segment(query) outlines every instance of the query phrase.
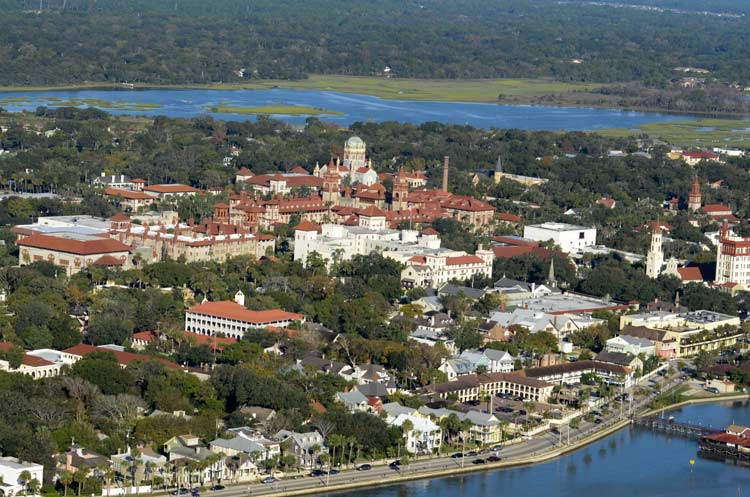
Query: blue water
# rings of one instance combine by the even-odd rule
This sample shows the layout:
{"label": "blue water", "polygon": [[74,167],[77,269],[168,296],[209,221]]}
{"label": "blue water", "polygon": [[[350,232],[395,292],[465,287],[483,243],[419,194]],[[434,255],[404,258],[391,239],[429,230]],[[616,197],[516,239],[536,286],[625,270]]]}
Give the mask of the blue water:
{"label": "blue water", "polygon": [[[104,109],[114,114],[127,114],[162,115],[188,118],[203,114],[226,120],[246,120],[254,117],[246,115],[209,113],[208,108],[221,104],[237,107],[252,107],[268,105],[303,105],[341,112],[343,115],[320,115],[320,119],[346,126],[357,121],[393,121],[418,124],[429,121],[475,126],[483,128],[504,128],[564,130],[592,130],[608,128],[630,128],[647,123],[693,119],[685,116],[606,109],[454,102],[431,102],[400,100],[387,100],[370,96],[323,91],[278,89],[265,90],[176,90],[157,89],[136,91],[98,90],[23,92],[0,92],[0,106],[11,111],[32,111],[41,105],[52,105],[50,98],[66,101],[72,99],[94,99],[132,103],[159,103],[161,108],[146,111],[130,109]],[[305,123],[306,116],[281,116],[276,117],[295,124]],[[26,97],[30,102],[2,102],[9,97]]]}
{"label": "blue water", "polygon": [[[750,496],[750,468],[740,467],[696,457],[697,441],[675,438],[630,427],[592,445],[548,463],[514,469],[489,471],[457,477],[418,481],[356,492],[358,497],[638,497],[736,497],[739,488],[742,496]],[[705,423],[723,427],[734,422],[741,424],[750,424],[750,408],[746,402],[739,402],[688,407],[671,413],[679,420]],[[690,459],[696,459],[691,472]]]}

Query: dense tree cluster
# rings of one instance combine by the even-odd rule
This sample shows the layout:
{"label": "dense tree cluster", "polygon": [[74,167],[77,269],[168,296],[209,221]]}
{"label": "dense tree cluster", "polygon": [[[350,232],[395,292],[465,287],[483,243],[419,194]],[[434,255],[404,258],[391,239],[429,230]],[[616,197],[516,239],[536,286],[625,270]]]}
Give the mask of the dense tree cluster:
{"label": "dense tree cluster", "polygon": [[[380,74],[387,65],[396,76],[430,78],[542,77],[578,81],[643,81],[657,86],[675,77],[674,66],[706,67],[725,80],[747,82],[750,77],[746,46],[747,22],[740,18],[614,8],[582,2],[555,2],[551,0],[511,0],[500,4],[478,0],[424,3],[389,0],[374,6],[368,1],[315,0],[278,2],[263,0],[255,2],[182,0],[174,2],[59,0],[3,0],[0,4],[6,22],[0,36],[0,85],[42,85],[83,82],[140,82],[163,84],[301,78],[312,73],[364,75]],[[686,11],[721,10],[714,2],[694,1]],[[746,8],[738,2],[727,5],[730,12],[742,12]]]}

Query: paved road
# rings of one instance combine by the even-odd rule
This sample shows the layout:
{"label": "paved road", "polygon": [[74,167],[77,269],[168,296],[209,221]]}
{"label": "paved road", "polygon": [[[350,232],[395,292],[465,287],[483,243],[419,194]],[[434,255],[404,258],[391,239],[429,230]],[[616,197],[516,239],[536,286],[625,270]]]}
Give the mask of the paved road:
{"label": "paved road", "polygon": [[[321,492],[326,491],[326,483],[332,485],[371,481],[375,484],[387,482],[392,483],[405,476],[411,476],[415,473],[437,471],[459,468],[463,466],[474,466],[472,460],[488,457],[491,453],[487,452],[478,456],[454,459],[449,456],[422,458],[412,461],[406,466],[398,470],[391,469],[386,465],[375,465],[368,471],[343,470],[336,475],[316,477],[306,476],[295,479],[286,478],[271,484],[254,483],[232,486],[228,486],[225,490],[214,492],[205,492],[205,497],[238,497],[250,495],[260,495],[306,489],[319,488]],[[524,459],[577,441],[626,418],[630,407],[632,413],[636,413],[644,408],[657,394],[651,392],[648,396],[636,398],[631,404],[612,401],[597,409],[601,411],[608,410],[610,414],[602,415],[600,424],[583,421],[578,429],[569,429],[563,426],[561,436],[548,432],[535,437],[531,440],[505,447],[495,454],[507,462]],[[663,391],[681,383],[677,374],[667,378],[657,376],[655,380]]]}

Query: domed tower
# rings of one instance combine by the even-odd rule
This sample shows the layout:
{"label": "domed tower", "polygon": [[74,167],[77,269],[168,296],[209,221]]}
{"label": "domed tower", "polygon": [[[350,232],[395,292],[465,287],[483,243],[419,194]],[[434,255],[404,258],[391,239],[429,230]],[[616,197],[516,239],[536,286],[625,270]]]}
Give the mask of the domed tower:
{"label": "domed tower", "polygon": [[658,278],[662,271],[663,259],[664,256],[662,248],[662,227],[658,222],[652,224],[652,234],[650,248],[647,254],[646,263],[646,275],[653,279]]}
{"label": "domed tower", "polygon": [[366,161],[365,157],[366,153],[366,144],[362,139],[356,136],[352,136],[346,141],[344,146],[343,165],[348,168],[350,174],[351,174],[358,169],[366,166]]}

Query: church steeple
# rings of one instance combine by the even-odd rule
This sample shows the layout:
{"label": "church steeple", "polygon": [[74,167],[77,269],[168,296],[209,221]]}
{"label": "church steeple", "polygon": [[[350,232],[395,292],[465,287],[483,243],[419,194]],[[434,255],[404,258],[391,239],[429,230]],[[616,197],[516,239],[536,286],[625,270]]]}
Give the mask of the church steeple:
{"label": "church steeple", "polygon": [[691,212],[696,212],[701,209],[702,203],[702,198],[700,188],[700,184],[697,176],[695,176],[692,184],[692,188],[689,195],[688,200],[688,210]]}
{"label": "church steeple", "polygon": [[646,275],[651,278],[656,278],[661,275],[664,255],[662,249],[662,228],[661,223],[657,222],[652,223],[652,233],[650,247],[646,259]]}
{"label": "church steeple", "polygon": [[501,180],[504,174],[503,172],[502,161],[501,156],[499,155],[496,162],[495,169],[493,175],[493,180],[495,184],[498,184]]}
{"label": "church steeple", "polygon": [[546,284],[553,288],[557,286],[557,284],[554,267],[554,257],[550,257],[550,264]]}

